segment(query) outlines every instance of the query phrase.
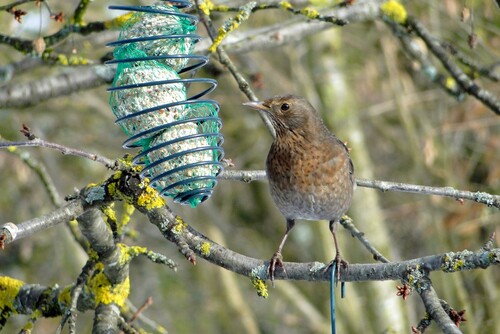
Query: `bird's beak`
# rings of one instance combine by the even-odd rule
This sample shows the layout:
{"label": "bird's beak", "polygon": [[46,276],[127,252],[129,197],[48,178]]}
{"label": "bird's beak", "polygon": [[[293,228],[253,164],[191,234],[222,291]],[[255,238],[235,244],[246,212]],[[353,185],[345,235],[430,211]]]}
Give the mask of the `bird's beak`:
{"label": "bird's beak", "polygon": [[268,112],[270,111],[270,107],[263,102],[265,101],[250,101],[252,102],[247,102],[243,103],[243,105],[251,108],[256,110]]}

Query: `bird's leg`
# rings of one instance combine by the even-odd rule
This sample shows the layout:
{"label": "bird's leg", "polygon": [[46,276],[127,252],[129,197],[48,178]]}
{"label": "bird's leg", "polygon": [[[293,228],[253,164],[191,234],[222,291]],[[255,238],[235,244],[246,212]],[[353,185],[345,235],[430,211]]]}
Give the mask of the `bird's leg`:
{"label": "bird's leg", "polygon": [[277,266],[283,268],[282,256],[281,252],[284,245],[287,239],[288,235],[290,231],[294,226],[296,222],[292,219],[287,219],[287,226],[286,231],[282,239],[277,251],[274,254],[270,261],[268,272],[271,281],[274,285],[274,274],[276,267]]}
{"label": "bird's leg", "polygon": [[328,270],[334,263],[336,266],[336,281],[337,283],[340,279],[340,268],[341,266],[347,269],[348,265],[348,262],[342,259],[341,257],[339,248],[336,236],[336,231],[337,221],[335,220],[329,222],[330,231],[331,231],[333,238],[336,251],[336,254],[334,259],[327,267]]}

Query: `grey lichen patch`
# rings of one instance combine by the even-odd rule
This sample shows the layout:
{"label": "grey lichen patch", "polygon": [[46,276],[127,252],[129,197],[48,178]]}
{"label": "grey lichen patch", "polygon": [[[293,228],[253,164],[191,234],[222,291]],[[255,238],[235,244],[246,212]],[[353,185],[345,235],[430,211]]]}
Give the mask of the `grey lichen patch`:
{"label": "grey lichen patch", "polygon": [[94,186],[89,188],[88,188],[86,192],[85,191],[84,201],[90,205],[95,201],[101,201],[105,200],[106,192],[103,186]]}
{"label": "grey lichen patch", "polygon": [[465,270],[473,268],[473,265],[467,263],[466,258],[474,254],[470,250],[466,250],[457,253],[451,252],[446,253],[443,257],[443,263],[440,268],[445,272],[453,272]]}
{"label": "grey lichen patch", "polygon": [[407,273],[406,277],[402,280],[403,282],[408,284],[412,289],[416,289],[418,293],[420,293],[425,290],[429,288],[429,280],[425,280],[426,274],[422,269],[420,265],[416,265],[416,266],[407,267]]}
{"label": "grey lichen patch", "polygon": [[482,192],[477,192],[473,195],[475,195],[475,200],[480,203],[483,203],[490,207],[495,205],[495,201],[494,197],[490,194]]}
{"label": "grey lichen patch", "polygon": [[325,270],[325,269],[327,265],[321,262],[319,262],[315,261],[312,266],[309,270],[312,273],[318,273],[316,272],[321,271]]}
{"label": "grey lichen patch", "polygon": [[497,264],[500,263],[500,250],[496,249],[491,251],[488,253],[488,259],[489,263],[493,264]]}
{"label": "grey lichen patch", "polygon": [[264,264],[261,265],[252,269],[250,276],[252,278],[256,277],[259,278],[266,278],[267,276],[267,271],[268,267]]}

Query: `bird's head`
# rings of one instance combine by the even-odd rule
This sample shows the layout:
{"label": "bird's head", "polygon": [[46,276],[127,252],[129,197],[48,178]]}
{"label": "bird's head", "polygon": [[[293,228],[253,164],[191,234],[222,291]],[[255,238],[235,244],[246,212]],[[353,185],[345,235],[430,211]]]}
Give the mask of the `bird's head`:
{"label": "bird's head", "polygon": [[242,104],[251,108],[265,112],[269,117],[277,135],[285,135],[289,131],[295,132],[306,131],[310,128],[309,127],[319,120],[321,123],[321,119],[312,105],[305,99],[301,97],[292,95],[286,95],[282,96],[277,96],[261,101],[247,102]]}

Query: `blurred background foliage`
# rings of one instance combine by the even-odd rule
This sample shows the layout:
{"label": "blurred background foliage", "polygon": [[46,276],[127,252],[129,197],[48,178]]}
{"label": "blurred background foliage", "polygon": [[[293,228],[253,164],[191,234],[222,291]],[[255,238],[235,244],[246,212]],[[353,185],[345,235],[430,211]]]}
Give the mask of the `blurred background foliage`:
{"label": "blurred background foliage", "polygon": [[[288,92],[306,96],[321,112],[329,127],[351,147],[357,177],[498,193],[500,188],[500,118],[471,96],[459,101],[428,81],[419,68],[406,57],[397,39],[382,21],[370,21],[330,29],[277,49],[232,55],[233,61],[247,77],[253,78],[252,87],[260,98]],[[171,333],[329,333],[328,284],[278,281],[266,300],[258,297],[249,280],[203,261],[192,267],[141,214],[135,213],[131,228],[138,232],[124,242],[148,247],[175,259],[180,265],[177,273],[139,258],[131,264],[131,303],[138,307],[151,295],[154,303],[143,315],[162,325]],[[465,249],[478,250],[495,230],[500,236],[500,211],[479,204],[432,196],[422,196],[358,188],[349,214],[368,239],[393,261]],[[46,140],[100,154],[115,159],[127,152],[120,147],[125,136],[114,122],[105,85],[97,88],[46,101],[25,109],[4,108],[0,112],[0,135],[9,140],[24,140],[19,130],[24,122],[38,136]],[[272,203],[265,182],[245,183],[221,180],[212,198],[195,209],[172,204],[171,208],[196,229],[230,249],[252,257],[269,259],[285,230],[284,220]],[[500,10],[493,1],[445,1],[404,2],[409,13],[422,21],[435,37],[451,42],[471,58],[485,65],[500,61]],[[67,285],[73,283],[87,257],[73,239],[65,226],[59,226],[35,236],[15,242],[0,253],[0,275],[8,275],[31,283]],[[338,301],[338,326],[341,333],[407,333],[425,314],[417,293],[403,303],[396,295],[395,282],[347,283],[347,298]],[[245,98],[230,75],[213,59],[211,66],[197,76],[215,77],[220,84],[211,97],[220,102],[226,155],[238,169],[263,169],[271,138],[257,114],[242,107]],[[439,296],[457,310],[466,309],[467,322],[461,324],[466,333],[492,333],[500,331],[500,269],[491,268],[487,270],[451,274],[433,273],[431,277]],[[2,149],[0,153],[0,222],[20,222],[46,213],[54,208],[38,176],[17,156]],[[111,172],[95,162],[40,148],[18,149],[45,164],[62,196],[108,176]],[[285,261],[330,261],[334,250],[327,224],[302,222],[293,231],[283,253]],[[31,39],[53,33],[63,25],[52,20],[43,5],[41,11],[33,2],[22,6],[27,13],[18,24],[10,13],[0,12],[0,34]],[[55,48],[60,52],[70,54],[72,50],[96,63],[110,50],[103,45],[117,37],[115,31],[83,36],[73,35]],[[351,263],[373,262],[369,253],[345,231],[340,231],[340,244],[344,257]],[[239,29],[246,30],[291,19],[293,15],[280,9],[255,12]],[[15,76],[0,87],[32,81],[66,71],[64,66],[41,65]],[[107,20],[119,14],[106,9],[111,4],[148,4],[152,2],[94,1],[83,18],[86,22]],[[464,4],[472,9],[474,30],[478,38],[478,45],[472,50],[467,44],[472,22],[460,22]],[[2,43],[0,47],[0,67],[27,57]],[[51,10],[71,15],[78,1],[50,1]],[[33,333],[54,332],[59,319],[37,321]],[[92,313],[78,317],[78,332],[90,332]],[[26,319],[14,316],[4,331],[17,332]],[[480,85],[498,94],[500,84],[479,78]],[[214,12],[215,23],[220,25],[227,16]],[[437,333],[438,329],[433,325],[428,332]]]}

